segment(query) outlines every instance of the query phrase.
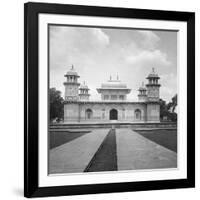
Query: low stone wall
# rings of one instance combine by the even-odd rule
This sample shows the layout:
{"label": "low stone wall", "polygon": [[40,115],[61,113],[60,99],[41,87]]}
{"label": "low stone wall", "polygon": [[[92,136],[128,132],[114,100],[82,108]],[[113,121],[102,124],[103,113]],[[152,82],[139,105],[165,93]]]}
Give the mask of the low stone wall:
{"label": "low stone wall", "polygon": [[54,129],[52,130],[58,129],[56,130],[63,129],[85,129],[102,128],[113,128],[111,127],[120,128],[129,128],[137,130],[148,129],[176,129],[177,127],[177,123],[172,122],[158,123],[121,123],[117,122],[119,123],[87,123],[67,124],[54,124],[50,125],[50,130]]}

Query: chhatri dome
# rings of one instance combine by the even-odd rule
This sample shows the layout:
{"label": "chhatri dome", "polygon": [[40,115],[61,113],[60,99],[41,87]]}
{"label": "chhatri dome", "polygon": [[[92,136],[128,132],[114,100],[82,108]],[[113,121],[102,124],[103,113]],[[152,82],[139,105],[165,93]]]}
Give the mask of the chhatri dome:
{"label": "chhatri dome", "polygon": [[145,86],[144,87],[144,82],[141,83],[143,84],[139,87],[139,91],[146,91],[147,90]]}
{"label": "chhatri dome", "polygon": [[111,75],[110,78],[106,83],[102,83],[101,86],[102,89],[128,89],[126,84],[122,82],[121,83],[121,79],[120,81],[118,75],[116,80],[112,80],[112,79]]}
{"label": "chhatri dome", "polygon": [[84,89],[89,90],[88,86],[86,84],[84,80],[83,84],[80,85],[79,89]]}
{"label": "chhatri dome", "polygon": [[160,79],[160,76],[159,78],[158,74],[155,73],[155,69],[153,68],[152,67],[152,72],[148,75],[147,79],[153,79],[151,78]]}
{"label": "chhatri dome", "polygon": [[106,83],[102,83],[100,88],[97,88],[97,91],[100,95],[101,93],[101,99],[104,100],[119,100],[123,101],[127,99],[127,93],[128,95],[131,91],[131,89],[127,88],[127,85],[119,80],[119,79],[118,75],[116,80],[112,80],[112,78],[110,75],[110,81],[109,79]]}
{"label": "chhatri dome", "polygon": [[78,73],[76,72],[73,65],[72,65],[70,70],[67,72],[65,76],[74,76],[79,77]]}
{"label": "chhatri dome", "polygon": [[84,80],[83,85],[82,83],[80,87],[79,88],[79,92],[80,90],[79,96],[80,100],[83,100],[88,101],[89,99],[90,94],[88,93],[89,89]]}

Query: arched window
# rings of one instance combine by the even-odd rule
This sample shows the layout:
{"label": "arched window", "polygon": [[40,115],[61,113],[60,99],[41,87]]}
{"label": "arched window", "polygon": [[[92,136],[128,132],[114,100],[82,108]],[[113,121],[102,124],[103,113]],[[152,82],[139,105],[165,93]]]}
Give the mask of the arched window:
{"label": "arched window", "polygon": [[125,109],[123,107],[122,112],[122,118],[125,119]]}
{"label": "arched window", "polygon": [[105,117],[105,109],[102,109],[102,119],[106,118]]}
{"label": "arched window", "polygon": [[135,119],[137,120],[141,120],[141,110],[140,109],[136,109],[135,112]]}
{"label": "arched window", "polygon": [[92,111],[91,109],[87,109],[86,112],[86,119],[91,119],[92,117],[93,112]]}

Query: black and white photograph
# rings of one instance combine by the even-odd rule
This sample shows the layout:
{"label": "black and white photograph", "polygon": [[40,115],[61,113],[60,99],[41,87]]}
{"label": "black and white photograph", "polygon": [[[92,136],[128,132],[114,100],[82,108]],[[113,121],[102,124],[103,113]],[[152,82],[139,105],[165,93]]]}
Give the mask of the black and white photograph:
{"label": "black and white photograph", "polygon": [[176,170],[178,166],[178,160],[179,154],[178,149],[179,141],[178,118],[178,100],[179,96],[178,89],[177,46],[178,42],[176,30],[139,29],[135,28],[119,28],[95,26],[82,26],[62,24],[48,24],[48,31],[48,154],[48,175],[53,175],[73,173],[105,173],[122,171],[169,170]]}

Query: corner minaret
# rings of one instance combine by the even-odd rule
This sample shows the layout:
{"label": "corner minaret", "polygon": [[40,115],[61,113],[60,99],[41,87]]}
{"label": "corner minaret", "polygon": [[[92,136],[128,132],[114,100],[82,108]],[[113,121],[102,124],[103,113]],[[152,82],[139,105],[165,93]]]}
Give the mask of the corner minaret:
{"label": "corner minaret", "polygon": [[147,101],[147,92],[146,94],[147,90],[145,86],[144,87],[144,82],[142,82],[142,86],[140,87],[138,91],[139,91],[138,97],[138,101],[140,102],[144,102]]}
{"label": "corner minaret", "polygon": [[74,66],[72,65],[70,70],[64,75],[66,78],[66,82],[64,82],[65,90],[65,100],[68,101],[77,101],[79,98],[79,92],[78,94],[80,84],[78,82],[78,78],[80,77],[76,71],[74,70]]}
{"label": "corner minaret", "polygon": [[80,91],[79,95],[79,99],[82,101],[89,101],[89,98],[90,94],[88,93],[89,89],[87,85],[85,84],[85,80],[84,83],[80,86],[79,91]]}
{"label": "corner minaret", "polygon": [[160,79],[160,76],[159,78],[158,74],[155,73],[155,69],[153,68],[152,67],[152,72],[148,75],[147,80],[148,78],[148,84],[146,84],[147,90],[147,97],[148,101],[159,101],[159,89],[161,85],[158,83],[158,79]]}

